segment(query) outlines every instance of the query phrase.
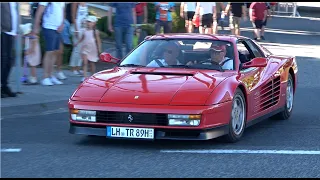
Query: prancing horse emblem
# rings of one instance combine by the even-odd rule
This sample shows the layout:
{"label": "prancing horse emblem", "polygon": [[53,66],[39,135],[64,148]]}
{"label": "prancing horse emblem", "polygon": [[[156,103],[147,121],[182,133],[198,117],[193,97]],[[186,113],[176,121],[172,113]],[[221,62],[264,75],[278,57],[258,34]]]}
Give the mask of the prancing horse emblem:
{"label": "prancing horse emblem", "polygon": [[135,96],[134,99],[138,99],[139,97],[140,96]]}
{"label": "prancing horse emblem", "polygon": [[133,116],[131,115],[128,116],[128,121],[131,123],[133,120]]}

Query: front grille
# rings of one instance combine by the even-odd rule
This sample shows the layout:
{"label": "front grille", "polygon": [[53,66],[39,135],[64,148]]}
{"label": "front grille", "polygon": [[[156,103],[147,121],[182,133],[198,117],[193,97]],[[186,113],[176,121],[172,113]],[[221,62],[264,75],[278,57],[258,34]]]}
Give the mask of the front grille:
{"label": "front grille", "polygon": [[102,111],[97,111],[96,116],[96,122],[100,123],[104,123],[125,124],[129,124],[150,125],[168,126],[168,121],[167,114],[163,114],[143,113],[137,113],[133,112],[133,113],[126,112],[122,112]]}

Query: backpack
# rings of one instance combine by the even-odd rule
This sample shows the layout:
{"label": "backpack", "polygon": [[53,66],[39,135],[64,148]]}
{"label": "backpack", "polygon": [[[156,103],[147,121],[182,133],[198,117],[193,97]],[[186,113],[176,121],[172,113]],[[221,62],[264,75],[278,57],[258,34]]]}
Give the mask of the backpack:
{"label": "backpack", "polygon": [[[39,3],[34,2],[34,4],[33,2],[31,7],[32,11],[32,14],[31,15],[34,20],[36,15],[36,14],[38,6],[39,6]],[[50,4],[51,6],[51,2],[49,2],[47,6],[46,6],[42,16],[40,20],[40,24],[42,24],[42,20],[44,15],[45,14],[47,9],[49,6]]]}

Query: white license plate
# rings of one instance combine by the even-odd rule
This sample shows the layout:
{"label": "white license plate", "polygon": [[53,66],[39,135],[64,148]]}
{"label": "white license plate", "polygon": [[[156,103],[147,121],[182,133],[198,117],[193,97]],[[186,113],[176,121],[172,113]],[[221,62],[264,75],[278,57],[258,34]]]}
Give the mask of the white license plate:
{"label": "white license plate", "polygon": [[150,128],[141,128],[123,127],[116,127],[108,126],[106,130],[107,137],[111,137],[128,138],[132,138],[149,139],[154,139],[154,129]]}

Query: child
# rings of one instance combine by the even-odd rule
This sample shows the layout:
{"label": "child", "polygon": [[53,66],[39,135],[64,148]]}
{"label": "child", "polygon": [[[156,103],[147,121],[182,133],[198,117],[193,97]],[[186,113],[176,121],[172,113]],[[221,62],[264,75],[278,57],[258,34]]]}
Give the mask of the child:
{"label": "child", "polygon": [[23,33],[23,36],[25,40],[25,50],[24,54],[26,59],[27,59],[29,66],[31,66],[31,76],[29,76],[28,81],[30,84],[34,84],[38,83],[38,81],[36,75],[36,67],[40,64],[41,58],[41,51],[39,41],[39,37],[36,35],[31,35],[32,28],[32,24],[31,23],[27,23],[27,24],[20,25],[21,32]]}
{"label": "child", "polygon": [[95,29],[96,21],[97,23],[97,18],[94,16],[89,16],[86,18],[87,24],[87,28],[83,31],[81,39],[74,45],[76,46],[80,43],[82,43],[81,52],[83,54],[81,54],[83,62],[83,76],[84,76],[81,81],[82,82],[86,79],[87,75],[88,63],[89,62],[91,69],[91,74],[95,74],[95,63],[99,60],[99,56],[101,51],[101,42],[100,38],[99,31]]}
{"label": "child", "polygon": [[[86,3],[85,2],[82,2],[78,3],[72,3],[74,7],[76,10],[77,11],[73,12],[73,19],[74,23],[73,24],[71,27],[73,33],[72,38],[73,44],[74,44],[78,41],[79,41],[82,36],[82,32],[86,27],[86,18],[88,15],[88,7]],[[78,44],[78,46],[74,48],[73,47],[72,53],[70,59],[70,66],[72,67],[72,71],[74,75],[78,75],[82,74],[82,71],[80,71],[81,66],[82,68],[81,49],[82,45],[80,44]]]}

